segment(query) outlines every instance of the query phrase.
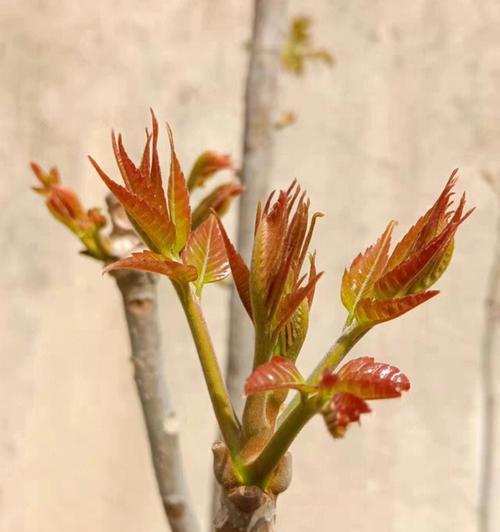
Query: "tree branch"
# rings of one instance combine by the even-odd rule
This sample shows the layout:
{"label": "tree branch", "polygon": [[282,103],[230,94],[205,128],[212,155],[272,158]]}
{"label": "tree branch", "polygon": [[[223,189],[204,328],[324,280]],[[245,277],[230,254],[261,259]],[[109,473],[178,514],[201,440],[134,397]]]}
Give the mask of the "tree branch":
{"label": "tree branch", "polygon": [[[266,195],[272,170],[274,142],[274,121],[273,116],[276,108],[277,86],[283,31],[287,17],[287,0],[254,0],[254,17],[248,74],[246,84],[243,150],[241,180],[247,191],[240,197],[237,244],[240,252],[246,260],[251,256],[255,210],[258,201]],[[230,321],[228,353],[226,376],[227,388],[236,411],[240,416],[243,406],[243,387],[245,379],[250,372],[253,353],[254,333],[251,323],[243,308],[235,291],[232,292],[230,307]],[[222,497],[222,511],[230,515],[228,494]],[[213,510],[216,511],[219,495],[217,485],[214,490],[214,499]],[[268,528],[258,530],[272,530],[272,525]]]}
{"label": "tree branch", "polygon": [[[135,380],[144,416],[156,478],[165,513],[172,532],[199,532],[199,526],[188,494],[183,466],[176,415],[172,405],[165,377],[165,359],[161,347],[161,338],[159,325],[156,281],[154,275],[128,270],[120,270],[112,272],[122,296],[131,346]],[[113,224],[113,230],[110,237],[117,254],[127,254],[137,245],[138,241],[121,207],[113,197],[108,197],[107,202]]]}
{"label": "tree branch", "polygon": [[[483,425],[479,503],[479,532],[488,532],[493,530],[491,511],[494,504],[492,489],[493,489],[493,476],[497,452],[496,433],[496,424],[497,416],[496,412],[494,376],[495,376],[493,356],[499,352],[500,340],[498,333],[498,327],[500,319],[500,210],[497,211],[497,216],[495,249],[487,289],[487,295],[485,313],[485,321],[482,342],[481,373],[483,401]],[[498,208],[500,209],[500,174],[493,175],[484,171],[484,177],[490,184],[498,202]]]}
{"label": "tree branch", "polygon": [[[282,30],[286,21],[287,0],[255,0],[253,31],[250,58],[245,97],[245,114],[241,179],[246,191],[240,196],[238,222],[237,246],[240,253],[247,261],[251,254],[253,241],[253,228],[257,203],[267,194],[272,172],[274,145],[274,116],[277,96],[277,81],[280,62],[279,52],[282,42]],[[226,375],[231,398],[238,413],[241,414],[244,381],[250,372],[254,341],[254,332],[251,322],[242,306],[237,294],[234,290],[231,297],[230,312],[229,349]]]}

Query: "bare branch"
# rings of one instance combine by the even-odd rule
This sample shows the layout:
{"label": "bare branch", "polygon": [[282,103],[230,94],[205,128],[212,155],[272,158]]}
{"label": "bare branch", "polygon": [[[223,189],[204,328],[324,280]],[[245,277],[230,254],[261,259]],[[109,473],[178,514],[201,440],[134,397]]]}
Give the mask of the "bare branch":
{"label": "bare branch", "polygon": [[498,353],[500,348],[499,324],[500,320],[500,173],[492,174],[488,172],[483,172],[483,176],[490,185],[498,201],[496,232],[496,239],[493,260],[488,281],[485,314],[485,322],[482,341],[481,374],[482,381],[483,409],[482,459],[480,477],[479,510],[479,532],[488,532],[493,531],[491,511],[494,506],[493,479],[495,464],[498,459],[498,445],[496,441],[497,430],[496,425],[497,416],[496,412],[495,387],[494,355]]}
{"label": "bare branch", "polygon": [[[280,57],[279,52],[283,34],[282,30],[286,22],[287,0],[256,0],[255,5],[253,33],[249,69],[246,87],[243,159],[241,177],[246,192],[240,197],[237,241],[238,249],[244,258],[249,259],[252,247],[255,209],[259,200],[267,195],[272,171],[275,128],[274,129],[277,88],[277,79],[280,66]],[[254,340],[253,327],[235,291],[231,298],[231,307],[229,348],[227,368],[227,383],[231,397],[237,413],[241,415],[244,379],[250,374]]]}
{"label": "bare branch", "polygon": [[[275,114],[277,91],[277,80],[280,67],[280,53],[287,16],[287,0],[255,0],[253,30],[245,98],[245,115],[241,180],[247,191],[241,196],[239,208],[237,244],[241,255],[247,259],[251,253],[255,209],[259,200],[267,194],[272,170],[275,128]],[[226,374],[227,388],[236,411],[239,416],[243,406],[243,387],[245,378],[249,375],[253,356],[254,335],[251,323],[236,294],[233,290],[230,307],[230,322],[229,347]],[[230,500],[225,494],[222,498],[222,512],[230,512]],[[218,487],[213,494],[218,499]],[[272,528],[261,528],[257,530],[272,530]]]}
{"label": "bare branch", "polygon": [[[128,270],[121,270],[112,272],[122,295],[131,346],[135,380],[144,416],[156,478],[165,513],[171,528],[172,532],[198,532],[199,528],[188,493],[184,474],[176,415],[172,405],[165,377],[165,358],[162,352],[158,314],[156,281],[154,275]],[[121,207],[113,197],[109,195],[107,202],[113,224],[111,238],[116,255],[127,254],[140,243]]]}

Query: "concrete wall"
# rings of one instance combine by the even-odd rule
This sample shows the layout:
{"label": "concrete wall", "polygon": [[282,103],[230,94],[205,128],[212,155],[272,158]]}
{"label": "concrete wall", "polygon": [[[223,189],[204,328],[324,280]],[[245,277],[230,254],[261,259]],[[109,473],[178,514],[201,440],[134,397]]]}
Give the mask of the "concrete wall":
{"label": "concrete wall", "polygon": [[[336,336],[345,317],[338,297],[340,274],[356,253],[373,241],[390,218],[400,219],[400,233],[429,206],[453,168],[461,167],[461,181],[477,211],[460,232],[454,263],[440,284],[441,296],[396,322],[380,326],[363,340],[353,355],[372,355],[399,366],[412,378],[412,391],[404,399],[374,405],[376,411],[342,441],[332,441],[317,419],[309,425],[294,446],[294,483],[280,501],[280,530],[305,532],[335,530],[366,532],[465,532],[476,531],[482,442],[481,350],[488,271],[492,264],[496,202],[481,176],[481,169],[500,170],[500,4],[494,0],[414,0],[318,0],[308,4],[292,0],[289,13],[307,12],[316,20],[315,39],[334,53],[338,62],[333,70],[312,66],[304,80],[282,74],[279,112],[293,109],[299,116],[298,124],[279,133],[273,187],[285,185],[295,176],[308,188],[314,207],[327,213],[315,236],[319,266],[327,271],[316,299],[310,335],[300,366],[308,371]],[[31,158],[45,165],[57,163],[68,184],[79,191],[88,204],[100,204],[105,191],[85,158],[90,152],[111,171],[110,127],[124,131],[128,146],[140,148],[150,106],[174,127],[180,160],[187,167],[201,150],[209,147],[240,154],[242,102],[252,3],[235,0],[72,2],[68,0],[4,0],[0,2],[0,195],[1,237],[0,450],[0,532],[132,532],[165,530],[131,373],[125,329],[117,291],[109,278],[101,278],[99,266],[77,255],[78,244],[49,217],[29,188],[33,181],[26,164]],[[169,380],[175,393],[191,487],[201,516],[209,513],[210,444],[215,432],[193,346],[169,285],[163,283],[164,337],[169,347]],[[220,353],[224,352],[227,310],[220,288],[207,289],[207,312]],[[495,508],[491,531],[500,529],[500,512]],[[493,474],[497,499],[500,495],[498,468]]]}

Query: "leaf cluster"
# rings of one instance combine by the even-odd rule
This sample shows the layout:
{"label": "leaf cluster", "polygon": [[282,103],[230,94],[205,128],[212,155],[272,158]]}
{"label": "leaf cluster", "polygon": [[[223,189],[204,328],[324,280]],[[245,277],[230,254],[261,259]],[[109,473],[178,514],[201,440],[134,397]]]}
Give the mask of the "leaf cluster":
{"label": "leaf cluster", "polygon": [[[136,231],[148,248],[116,261],[101,233],[106,221],[95,208],[85,211],[74,193],[62,186],[56,169],[45,174],[36,164],[32,167],[41,185],[36,191],[44,195],[50,212],[81,239],[88,254],[107,263],[105,270],[132,269],[169,276],[176,289],[191,329],[218,422],[231,456],[234,473],[241,483],[270,486],[274,472],[294,438],[312,416],[321,414],[328,430],[335,438],[344,436],[349,425],[372,410],[366,401],[399,397],[410,388],[410,381],[399,369],[366,356],[356,358],[337,368],[356,343],[374,326],[399,317],[438,294],[430,289],[441,277],[452,259],[456,231],[473,210],[465,210],[465,195],[454,205],[453,196],[458,174],[454,171],[436,201],[391,250],[391,239],[396,223],[391,221],[376,242],[354,258],[342,276],[340,298],[347,311],[345,326],[339,337],[308,378],[303,377],[296,364],[306,338],[315,291],[322,274],[316,270],[316,253],[310,249],[316,222],[323,214],[311,211],[309,199],[294,180],[288,189],[272,193],[266,202],[257,206],[252,254],[248,265],[232,243],[220,217],[226,211],[231,199],[243,190],[235,179],[214,188],[193,210],[190,192],[204,185],[217,171],[232,166],[229,157],[206,151],[198,158],[186,180],[176,154],[172,132],[167,124],[171,163],[165,191],[158,151],[158,123],[152,112],[152,133],[147,132],[141,160],[136,165],[127,155],[121,135],[112,134],[112,146],[123,185],[116,182],[90,157],[91,163],[105,184],[122,205]],[[203,285],[221,281],[230,275],[255,332],[253,370],[245,385],[246,402],[242,420],[237,419],[225,386],[200,304]],[[309,46],[308,25],[302,21],[294,26],[294,43]],[[298,393],[282,413],[282,406],[290,390]]]}

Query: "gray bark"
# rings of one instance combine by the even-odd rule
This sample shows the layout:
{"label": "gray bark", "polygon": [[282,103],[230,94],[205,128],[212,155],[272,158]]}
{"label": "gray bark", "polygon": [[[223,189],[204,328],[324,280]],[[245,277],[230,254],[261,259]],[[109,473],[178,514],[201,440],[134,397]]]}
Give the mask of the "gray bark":
{"label": "gray bark", "polygon": [[498,202],[495,249],[489,279],[485,312],[485,322],[482,345],[481,370],[483,409],[482,457],[479,500],[479,532],[493,532],[494,528],[492,516],[492,509],[494,504],[493,485],[495,470],[498,459],[496,400],[494,355],[499,353],[500,343],[499,331],[500,313],[500,174],[493,175],[486,172],[485,177],[489,182]]}
{"label": "gray bark", "polygon": [[274,529],[276,502],[275,497],[267,494],[257,487],[253,486],[240,486],[227,493],[222,492],[221,499],[221,508],[214,521],[214,530],[217,532],[272,532]]}
{"label": "gray bark", "polygon": [[[280,53],[283,42],[283,32],[287,19],[287,0],[255,0],[253,27],[248,73],[246,84],[244,130],[241,179],[246,191],[240,196],[238,221],[237,248],[243,257],[248,261],[252,249],[255,212],[258,201],[262,200],[269,191],[273,161],[274,137],[274,114],[276,107],[278,74],[280,66]],[[243,408],[243,392],[244,381],[251,371],[253,354],[254,334],[253,328],[235,290],[233,290],[230,303],[229,345],[226,372],[226,384],[237,415],[241,415]],[[219,487],[215,484],[214,491],[213,513],[215,515],[221,502],[223,512],[225,507],[229,516],[236,513],[228,507],[236,508],[228,497],[220,493]]]}
{"label": "gray bark", "polygon": [[183,467],[179,438],[178,424],[165,381],[165,372],[160,340],[156,283],[153,275],[132,271],[116,271],[114,275],[123,298],[132,351],[132,360],[134,368],[134,376],[144,415],[158,487],[167,519],[173,532],[198,532],[199,528],[188,495]]}
{"label": "gray bark", "polygon": [[[172,404],[166,379],[165,360],[161,345],[161,337],[159,323],[156,279],[154,275],[130,270],[120,270],[112,272],[122,296],[131,347],[135,381],[144,416],[155,474],[165,514],[172,532],[199,532],[199,527],[187,489],[181,451],[177,418]],[[106,199],[112,223],[112,230],[110,237],[116,256],[127,256],[139,243],[137,236],[133,230],[121,206],[111,194]]]}
{"label": "gray bark", "polygon": [[[283,30],[287,17],[287,0],[256,0],[255,4],[253,34],[249,67],[246,85],[244,134],[241,178],[246,191],[240,196],[238,221],[237,248],[246,261],[250,257],[252,248],[256,206],[268,193],[272,172],[275,130],[273,117],[276,106],[278,73],[280,66],[280,54],[283,38]],[[254,340],[253,327],[234,290],[231,297],[229,347],[227,369],[227,385],[237,413],[241,415],[243,383],[251,368]]]}
{"label": "gray bark", "polygon": [[257,486],[241,486],[234,473],[231,463],[230,453],[222,441],[216,441],[212,448],[214,456],[214,475],[220,487],[220,507],[214,518],[214,532],[272,532],[274,529],[276,505],[276,501],[279,494],[286,490],[290,484],[292,476],[292,461],[290,453],[286,454],[275,469],[274,477],[265,490]]}

